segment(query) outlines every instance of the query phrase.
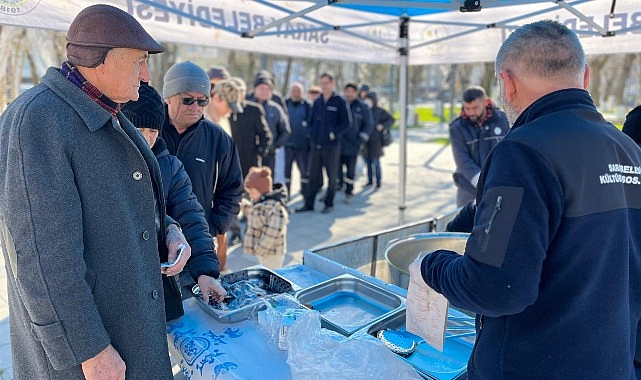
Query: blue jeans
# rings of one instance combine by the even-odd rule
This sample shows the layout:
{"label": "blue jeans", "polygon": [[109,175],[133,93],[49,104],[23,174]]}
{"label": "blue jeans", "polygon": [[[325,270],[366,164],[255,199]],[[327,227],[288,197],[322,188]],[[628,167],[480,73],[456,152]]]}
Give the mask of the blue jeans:
{"label": "blue jeans", "polygon": [[367,168],[368,184],[373,184],[373,177],[375,174],[376,183],[377,187],[381,185],[381,171],[380,160],[377,158],[373,159],[366,159]]}

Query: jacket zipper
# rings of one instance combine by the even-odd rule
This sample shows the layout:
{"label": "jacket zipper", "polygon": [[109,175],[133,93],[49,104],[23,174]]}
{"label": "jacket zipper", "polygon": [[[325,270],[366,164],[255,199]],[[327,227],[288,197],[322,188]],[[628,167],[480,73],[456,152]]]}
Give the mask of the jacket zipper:
{"label": "jacket zipper", "polygon": [[496,216],[501,211],[502,195],[498,195],[496,199],[496,201],[494,209],[489,221],[484,230],[485,234],[483,245],[483,250],[486,250],[489,242],[489,238],[491,231],[492,226]]}
{"label": "jacket zipper", "polygon": [[478,327],[478,331],[476,335],[475,341],[472,352],[472,364],[474,368],[477,368],[477,349],[480,339],[482,332],[483,327],[484,317],[485,316],[481,315],[479,317]]}

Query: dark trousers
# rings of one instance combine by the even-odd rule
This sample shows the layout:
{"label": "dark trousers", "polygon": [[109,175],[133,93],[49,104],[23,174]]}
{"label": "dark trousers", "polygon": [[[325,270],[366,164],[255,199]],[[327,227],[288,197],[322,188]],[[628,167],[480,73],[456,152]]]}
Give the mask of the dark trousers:
{"label": "dark trousers", "polygon": [[335,192],[335,187],[338,169],[338,163],[340,148],[334,147],[319,147],[315,146],[310,150],[309,157],[309,184],[308,191],[305,195],[305,206],[308,208],[313,208],[316,195],[323,185],[323,168],[325,169],[325,173],[328,178],[328,182],[327,191],[325,197],[325,205],[332,208]]}
{"label": "dark trousers", "polygon": [[309,151],[307,150],[291,148],[287,147],[285,151],[285,175],[288,194],[291,194],[291,173],[294,161],[295,162],[300,172],[301,182],[301,194],[305,195],[307,191],[309,180]]}
{"label": "dark trousers", "polygon": [[273,176],[275,165],[275,154],[271,153],[263,157],[262,161],[262,165],[265,166],[269,167],[272,172],[272,178]]}
{"label": "dark trousers", "polygon": [[[340,163],[338,173],[338,182],[341,188],[345,183],[346,187],[346,194],[353,195],[355,171],[357,156],[353,155],[340,155]],[[343,173],[345,169],[346,173]]]}

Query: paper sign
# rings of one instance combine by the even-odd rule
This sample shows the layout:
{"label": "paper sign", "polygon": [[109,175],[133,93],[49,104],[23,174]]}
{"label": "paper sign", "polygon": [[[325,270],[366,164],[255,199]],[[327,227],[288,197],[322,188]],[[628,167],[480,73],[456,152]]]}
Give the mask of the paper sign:
{"label": "paper sign", "polygon": [[427,285],[422,278],[420,269],[421,263],[425,253],[423,253],[409,266],[410,276],[410,280],[408,288],[406,307],[406,330],[409,332],[419,336],[427,343],[439,351],[443,351],[448,311],[448,300],[442,295],[438,293]]}

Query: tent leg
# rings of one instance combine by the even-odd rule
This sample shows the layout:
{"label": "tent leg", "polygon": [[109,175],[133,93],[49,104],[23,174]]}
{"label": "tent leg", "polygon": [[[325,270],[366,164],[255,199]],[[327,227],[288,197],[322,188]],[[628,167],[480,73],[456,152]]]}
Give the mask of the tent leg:
{"label": "tent leg", "polygon": [[400,28],[399,32],[400,42],[399,54],[400,58],[399,63],[399,109],[400,113],[399,130],[400,132],[399,145],[399,225],[405,224],[406,192],[407,152],[407,112],[408,90],[408,71],[409,61],[408,57],[409,51],[409,18],[405,15],[400,18]]}

